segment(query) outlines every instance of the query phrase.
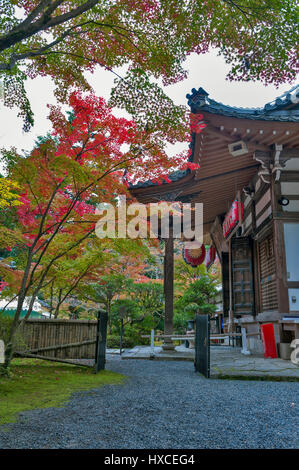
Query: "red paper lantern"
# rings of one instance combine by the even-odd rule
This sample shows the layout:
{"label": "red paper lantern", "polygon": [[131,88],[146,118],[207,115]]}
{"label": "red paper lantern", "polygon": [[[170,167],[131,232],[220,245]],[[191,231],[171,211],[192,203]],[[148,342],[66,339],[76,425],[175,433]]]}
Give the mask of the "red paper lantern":
{"label": "red paper lantern", "polygon": [[215,260],[216,256],[216,248],[212,245],[211,245],[208,250],[207,255],[205,259],[205,265],[207,269],[208,270]]}
{"label": "red paper lantern", "polygon": [[200,248],[192,249],[183,248],[183,257],[186,263],[191,265],[193,268],[202,264],[205,258],[206,253],[205,246],[202,244]]}

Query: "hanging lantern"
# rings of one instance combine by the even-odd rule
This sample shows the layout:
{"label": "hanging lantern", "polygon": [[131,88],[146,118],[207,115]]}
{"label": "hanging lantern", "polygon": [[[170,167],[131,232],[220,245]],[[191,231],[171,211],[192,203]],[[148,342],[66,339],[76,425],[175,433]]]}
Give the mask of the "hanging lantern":
{"label": "hanging lantern", "polygon": [[205,259],[205,265],[207,269],[207,271],[214,262],[216,257],[216,248],[212,245],[210,246]]}
{"label": "hanging lantern", "polygon": [[186,263],[191,265],[193,268],[202,264],[205,258],[206,252],[205,247],[203,244],[198,248],[190,249],[184,248],[182,253],[184,259]]}

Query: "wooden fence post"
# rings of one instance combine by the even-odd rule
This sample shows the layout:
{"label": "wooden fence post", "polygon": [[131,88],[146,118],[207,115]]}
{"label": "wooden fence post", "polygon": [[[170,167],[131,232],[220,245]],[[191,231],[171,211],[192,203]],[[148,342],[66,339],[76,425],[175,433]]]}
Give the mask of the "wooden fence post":
{"label": "wooden fence post", "polygon": [[98,314],[97,337],[96,349],[95,366],[95,372],[97,373],[101,370],[105,370],[106,356],[106,343],[107,335],[108,315],[106,311],[100,309]]}
{"label": "wooden fence post", "polygon": [[153,328],[151,331],[151,344],[150,357],[154,357],[154,345],[155,347],[154,343],[155,331]]}

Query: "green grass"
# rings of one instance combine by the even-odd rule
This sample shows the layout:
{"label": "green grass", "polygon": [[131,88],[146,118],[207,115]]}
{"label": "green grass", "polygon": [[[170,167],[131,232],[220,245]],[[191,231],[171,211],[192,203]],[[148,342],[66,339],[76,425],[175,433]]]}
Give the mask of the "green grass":
{"label": "green grass", "polygon": [[62,407],[70,397],[73,392],[94,389],[107,384],[122,384],[125,378],[123,375],[109,371],[105,371],[95,374],[91,368],[81,367],[65,364],[33,359],[14,359],[11,365],[11,374],[9,378],[0,378],[0,425],[14,422],[17,420],[19,412],[38,408],[57,407]]}

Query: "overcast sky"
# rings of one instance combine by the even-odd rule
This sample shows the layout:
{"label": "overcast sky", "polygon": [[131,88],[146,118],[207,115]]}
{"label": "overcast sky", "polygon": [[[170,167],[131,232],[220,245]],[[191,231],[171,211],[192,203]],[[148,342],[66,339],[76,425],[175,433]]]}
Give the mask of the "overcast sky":
{"label": "overcast sky", "polygon": [[[273,86],[265,86],[260,83],[248,82],[230,82],[225,79],[226,75],[229,70],[222,57],[220,57],[214,52],[198,56],[194,54],[189,57],[185,64],[189,74],[187,79],[177,84],[165,88],[166,93],[173,99],[176,104],[187,104],[186,95],[193,88],[203,87],[209,94],[211,98],[228,105],[243,107],[263,107],[267,103],[286,91],[294,84],[286,84],[277,89]],[[18,150],[31,150],[37,135],[43,135],[52,128],[47,118],[48,114],[47,103],[52,104],[56,102],[53,93],[54,86],[50,78],[38,78],[27,81],[26,87],[35,117],[35,127],[28,133],[22,133],[22,119],[17,117],[18,110],[5,108],[0,101],[0,148],[16,146]],[[115,76],[112,73],[99,68],[93,75],[89,74],[87,76],[97,95],[102,96],[108,99]]]}

